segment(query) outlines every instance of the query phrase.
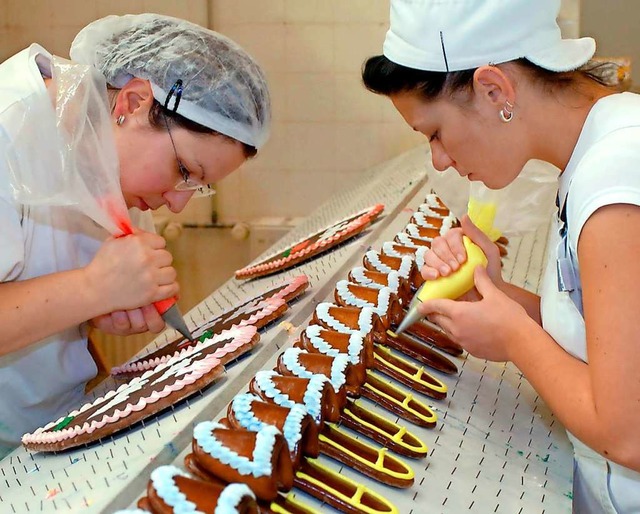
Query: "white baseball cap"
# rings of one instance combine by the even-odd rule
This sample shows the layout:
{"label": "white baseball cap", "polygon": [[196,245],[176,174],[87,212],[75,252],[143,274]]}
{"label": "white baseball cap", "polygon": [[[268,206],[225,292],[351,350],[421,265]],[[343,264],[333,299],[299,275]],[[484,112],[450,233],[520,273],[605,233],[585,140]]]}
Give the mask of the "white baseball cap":
{"label": "white baseball cap", "polygon": [[588,62],[595,52],[595,41],[588,37],[577,39],[562,39],[556,19],[560,8],[560,0],[391,0],[390,26],[383,45],[383,53],[391,62],[415,69],[433,71],[455,71],[472,69],[491,63],[495,64],[525,58],[542,68],[556,72],[575,70]]}

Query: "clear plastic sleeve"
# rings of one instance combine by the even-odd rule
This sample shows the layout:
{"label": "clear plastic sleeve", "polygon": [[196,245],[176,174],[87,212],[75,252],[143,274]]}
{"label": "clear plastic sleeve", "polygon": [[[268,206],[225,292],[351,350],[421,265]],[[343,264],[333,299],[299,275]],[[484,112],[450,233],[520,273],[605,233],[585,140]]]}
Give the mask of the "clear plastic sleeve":
{"label": "clear plastic sleeve", "polygon": [[491,190],[479,182],[470,182],[451,168],[442,173],[433,172],[430,176],[430,183],[435,191],[456,216],[460,217],[468,212],[469,199],[473,198],[482,203],[490,203],[496,206],[495,218],[492,226],[507,236],[517,236],[536,229],[549,222],[558,185],[558,169],[549,164],[541,161],[530,161],[512,183],[500,190]]}
{"label": "clear plastic sleeve", "polygon": [[7,158],[13,194],[16,201],[25,205],[65,205],[74,207],[115,235],[121,235],[131,227],[131,222],[120,186],[118,154],[116,150],[105,80],[93,67],[54,57],[52,64],[53,82],[49,88],[50,98],[42,95],[25,110],[23,104],[15,107],[23,109],[16,135],[7,153]]}

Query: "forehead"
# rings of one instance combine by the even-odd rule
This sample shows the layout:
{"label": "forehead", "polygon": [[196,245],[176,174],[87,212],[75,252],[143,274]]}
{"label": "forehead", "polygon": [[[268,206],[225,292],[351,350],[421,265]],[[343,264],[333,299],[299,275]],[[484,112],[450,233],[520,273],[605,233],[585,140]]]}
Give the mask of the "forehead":
{"label": "forehead", "polygon": [[443,102],[440,100],[427,100],[414,92],[402,92],[391,95],[389,96],[394,106],[409,125],[415,129],[417,126],[427,122],[431,119],[435,118],[440,110],[439,105]]}

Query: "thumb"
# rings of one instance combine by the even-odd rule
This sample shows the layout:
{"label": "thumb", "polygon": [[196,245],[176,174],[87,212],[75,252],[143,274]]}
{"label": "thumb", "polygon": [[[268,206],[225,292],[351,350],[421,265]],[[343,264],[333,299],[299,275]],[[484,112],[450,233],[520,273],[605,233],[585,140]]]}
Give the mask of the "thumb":
{"label": "thumb", "polygon": [[490,291],[496,287],[488,274],[487,270],[484,266],[478,265],[474,271],[474,283],[476,288],[482,297],[485,298]]}

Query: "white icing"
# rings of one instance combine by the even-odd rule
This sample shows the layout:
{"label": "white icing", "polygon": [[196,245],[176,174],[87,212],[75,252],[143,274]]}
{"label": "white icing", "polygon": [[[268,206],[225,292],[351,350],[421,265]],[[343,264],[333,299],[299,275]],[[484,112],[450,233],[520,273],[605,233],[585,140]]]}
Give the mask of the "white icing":
{"label": "white icing", "polygon": [[401,232],[396,234],[396,239],[400,244],[414,248],[417,248],[424,245],[418,245],[412,241],[410,236],[406,233],[405,232]]}
{"label": "white icing", "polygon": [[213,514],[233,514],[237,513],[240,504],[244,497],[248,496],[255,500],[255,495],[246,484],[233,483],[226,486],[220,495],[215,509]]}
{"label": "white icing", "polygon": [[321,321],[325,323],[331,328],[339,332],[346,333],[350,333],[351,329],[336,319],[330,314],[329,310],[337,306],[333,304],[326,302],[322,302],[316,306],[315,310],[317,318]]}
{"label": "white icing", "polygon": [[424,212],[419,211],[414,213],[413,218],[417,226],[424,228],[436,229],[438,228],[429,221],[429,217],[436,217],[441,218],[436,212],[432,212],[428,215]]}
{"label": "white icing", "polygon": [[280,431],[274,426],[263,424],[257,430],[255,446],[252,452],[251,458],[239,454],[234,450],[229,448],[220,440],[216,437],[213,431],[217,429],[227,429],[223,425],[210,421],[206,421],[197,424],[194,428],[194,439],[203,450],[214,458],[236,470],[243,475],[251,475],[255,477],[269,476],[273,473],[272,460],[276,439]]}
{"label": "white icing", "polygon": [[356,282],[362,285],[372,286],[374,287],[379,285],[365,275],[367,270],[363,267],[356,267],[351,270],[350,274]]}
{"label": "white icing", "polygon": [[372,266],[378,271],[384,273],[388,273],[394,270],[393,269],[380,261],[380,257],[377,252],[373,251],[374,250],[370,250],[366,252],[365,256]]}
{"label": "white icing", "polygon": [[446,216],[443,220],[443,222],[442,226],[440,230],[440,235],[443,235],[447,233],[453,226],[457,221],[456,217],[450,214]]}
{"label": "white icing", "polygon": [[336,283],[336,292],[345,303],[361,308],[369,307],[373,308],[375,312],[381,316],[386,316],[390,305],[390,299],[392,292],[390,288],[385,286],[377,290],[377,300],[375,304],[366,300],[360,298],[351,292],[350,285],[358,285],[344,280],[343,280]]}
{"label": "white icing", "polygon": [[[305,353],[309,353],[297,348],[288,348],[282,355],[282,361],[289,371],[295,375],[304,378],[310,378],[315,374],[309,371],[300,363],[299,358],[300,354]],[[345,354],[340,354],[333,358],[330,380],[333,387],[337,392],[346,382],[346,375],[345,371],[349,363],[349,357]]]}
{"label": "white icing", "polygon": [[385,242],[383,243],[382,252],[386,255],[387,255],[401,258],[403,255],[407,255],[399,252],[394,248],[394,243],[392,242]]}
{"label": "white icing", "polygon": [[425,257],[427,253],[430,250],[426,247],[421,247],[416,250],[415,255],[415,260],[418,267],[420,270],[425,264]]}

